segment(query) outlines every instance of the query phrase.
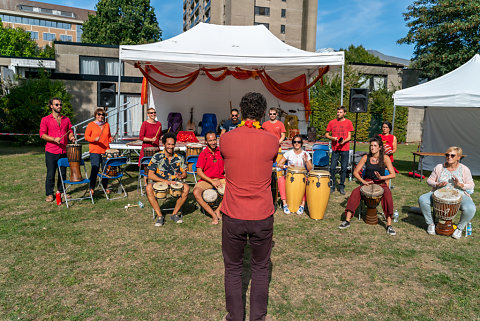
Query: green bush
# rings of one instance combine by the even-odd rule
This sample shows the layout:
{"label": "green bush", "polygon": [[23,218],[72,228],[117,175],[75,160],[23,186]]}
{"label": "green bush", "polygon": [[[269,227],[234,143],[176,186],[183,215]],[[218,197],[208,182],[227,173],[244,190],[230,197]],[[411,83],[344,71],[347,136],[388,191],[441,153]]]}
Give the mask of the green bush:
{"label": "green bush", "polygon": [[35,136],[16,136],[17,140],[23,143],[39,143],[41,140],[38,135],[41,118],[51,113],[48,102],[53,96],[62,99],[63,105],[62,113],[71,119],[73,124],[73,110],[70,101],[71,95],[67,92],[63,83],[59,80],[51,81],[45,72],[41,72],[39,79],[20,79],[17,85],[10,88],[9,93],[0,99],[0,108],[2,111],[1,127],[3,132],[31,134],[38,134]]}

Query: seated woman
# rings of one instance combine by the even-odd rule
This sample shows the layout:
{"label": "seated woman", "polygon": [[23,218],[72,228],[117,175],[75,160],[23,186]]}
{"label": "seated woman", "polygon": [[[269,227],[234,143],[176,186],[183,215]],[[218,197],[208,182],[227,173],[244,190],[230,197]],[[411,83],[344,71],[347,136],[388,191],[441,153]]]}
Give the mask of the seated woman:
{"label": "seated woman", "polygon": [[[395,173],[389,156],[385,155],[381,138],[377,136],[370,139],[370,149],[368,154],[363,156],[360,161],[356,166],[353,173],[356,178],[364,185],[377,184],[383,188],[384,192],[381,203],[387,222],[387,233],[390,235],[396,235],[396,233],[392,226],[393,206],[392,194],[385,181],[386,180],[395,178]],[[350,221],[360,203],[361,197],[360,189],[361,185],[353,190],[347,202],[347,205],[345,210],[346,220],[341,223],[339,227],[341,230],[350,227]],[[365,165],[363,176],[359,173]],[[388,169],[389,174],[385,176],[385,169]]]}
{"label": "seated woman", "polygon": [[431,235],[435,235],[435,225],[432,216],[431,208],[432,200],[432,195],[435,190],[444,187],[456,188],[462,195],[462,200],[460,208],[462,212],[457,228],[451,236],[456,239],[461,238],[463,230],[469,221],[474,217],[476,210],[475,204],[469,194],[473,193],[474,187],[474,182],[469,168],[459,162],[462,156],[462,148],[453,146],[448,148],[445,154],[446,160],[444,164],[439,164],[435,167],[426,183],[432,187],[431,191],[420,196],[418,201],[423,215],[428,226],[427,233]]}
{"label": "seated woman", "polygon": [[[292,140],[293,147],[294,148],[284,153],[282,157],[277,164],[277,167],[282,168],[286,167],[285,162],[288,166],[301,167],[305,167],[309,171],[313,169],[313,164],[312,164],[310,155],[302,149],[303,144],[303,140],[300,135],[295,135]],[[278,187],[281,197],[283,204],[283,210],[285,214],[291,214],[286,199],[286,185],[285,176],[278,177]],[[303,214],[304,210],[305,202],[306,198],[304,194],[300,207],[297,212],[297,214]]]}

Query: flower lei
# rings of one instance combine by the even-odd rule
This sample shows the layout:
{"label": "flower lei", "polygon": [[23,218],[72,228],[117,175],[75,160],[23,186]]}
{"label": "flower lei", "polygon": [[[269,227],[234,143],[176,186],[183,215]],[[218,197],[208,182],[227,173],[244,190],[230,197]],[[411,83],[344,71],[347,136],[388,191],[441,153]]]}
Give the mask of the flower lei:
{"label": "flower lei", "polygon": [[237,127],[245,126],[249,128],[255,127],[256,129],[260,129],[261,127],[260,123],[258,121],[254,122],[250,120],[245,121],[243,120]]}

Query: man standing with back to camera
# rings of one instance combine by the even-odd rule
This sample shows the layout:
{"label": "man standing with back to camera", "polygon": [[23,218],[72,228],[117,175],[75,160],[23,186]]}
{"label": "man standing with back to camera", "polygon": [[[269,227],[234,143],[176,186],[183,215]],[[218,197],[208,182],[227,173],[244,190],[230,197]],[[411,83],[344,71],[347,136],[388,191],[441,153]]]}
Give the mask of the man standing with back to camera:
{"label": "man standing with back to camera", "polygon": [[266,108],[266,101],[262,94],[250,92],[243,96],[240,103],[242,116],[245,121],[245,125],[224,134],[220,139],[220,151],[224,159],[226,179],[226,188],[221,210],[223,214],[222,235],[222,250],[225,268],[225,289],[227,314],[225,320],[231,321],[244,320],[244,303],[242,299],[242,277],[244,249],[249,239],[251,254],[250,321],[262,321],[266,319],[267,312],[269,281],[269,265],[272,246],[274,208],[271,190],[271,175],[273,163],[278,151],[278,139],[273,135],[260,129],[256,129],[253,123],[263,118]]}

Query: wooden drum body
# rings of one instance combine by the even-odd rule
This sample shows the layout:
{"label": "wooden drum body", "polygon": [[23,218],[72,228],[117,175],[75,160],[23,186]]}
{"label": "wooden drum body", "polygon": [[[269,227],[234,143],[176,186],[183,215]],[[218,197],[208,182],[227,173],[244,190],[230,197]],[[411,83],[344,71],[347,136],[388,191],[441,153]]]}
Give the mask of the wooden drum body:
{"label": "wooden drum body", "polygon": [[379,185],[375,184],[371,184],[369,185],[365,185],[360,188],[361,195],[367,207],[367,212],[365,218],[365,222],[371,225],[375,225],[378,223],[377,210],[376,208],[380,202],[383,196],[384,192],[383,188]]}
{"label": "wooden drum body", "polygon": [[80,165],[82,153],[82,149],[80,144],[69,144],[66,146],[67,156],[70,166],[70,181],[75,182],[81,181],[83,180],[80,169]]}
{"label": "wooden drum body", "polygon": [[432,196],[433,202],[433,208],[434,214],[439,220],[436,226],[436,233],[440,235],[444,235],[449,236],[453,234],[454,230],[452,221],[460,208],[462,197],[460,193],[456,189],[450,188],[442,188],[435,191]]}
{"label": "wooden drum body", "polygon": [[166,183],[162,182],[155,182],[157,183],[153,184],[154,194],[157,200],[158,199],[165,199],[167,196],[168,186]]}
{"label": "wooden drum body", "polygon": [[170,185],[170,193],[173,197],[177,198],[181,197],[181,196],[183,192],[183,184],[180,182],[175,182]]}
{"label": "wooden drum body", "polygon": [[[158,152],[159,152],[159,148],[157,147],[146,147],[143,149],[144,153],[144,157],[151,157]],[[148,167],[148,164],[144,164],[143,167],[144,173],[146,177],[148,177],[148,173],[149,171],[147,167]]]}
{"label": "wooden drum body", "polygon": [[211,206],[211,207],[215,205],[216,201],[217,201],[218,195],[217,191],[214,189],[208,189],[203,191],[202,196],[203,200],[209,205]]}
{"label": "wooden drum body", "polygon": [[217,189],[217,191],[220,197],[223,198],[225,191],[225,184],[220,185]]}
{"label": "wooden drum body", "polygon": [[319,220],[323,219],[328,203],[330,195],[330,174],[328,171],[318,170],[314,170],[309,172],[306,184],[306,198],[309,210],[309,214],[312,219]]}
{"label": "wooden drum body", "polygon": [[[118,149],[107,149],[105,152],[104,162],[109,159],[111,158],[115,158],[120,156],[120,153]],[[112,177],[117,176],[119,172],[119,168],[116,166],[108,166],[107,171],[106,169],[105,175],[108,176]]]}
{"label": "wooden drum body", "polygon": [[[186,159],[190,156],[192,156],[199,155],[203,149],[204,148],[202,144],[198,143],[190,143],[186,145]],[[193,163],[189,163],[188,166],[188,171],[193,171]]]}
{"label": "wooden drum body", "polygon": [[298,211],[300,205],[305,194],[306,186],[306,176],[307,172],[305,168],[301,167],[290,167],[287,169],[286,182],[286,199],[288,206],[289,210],[293,213]]}

